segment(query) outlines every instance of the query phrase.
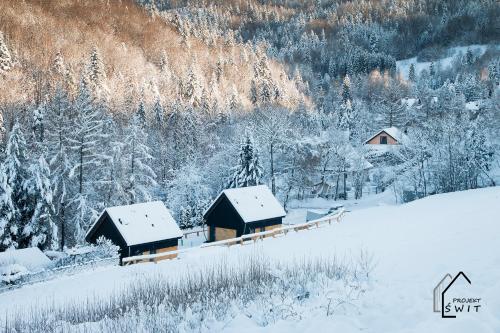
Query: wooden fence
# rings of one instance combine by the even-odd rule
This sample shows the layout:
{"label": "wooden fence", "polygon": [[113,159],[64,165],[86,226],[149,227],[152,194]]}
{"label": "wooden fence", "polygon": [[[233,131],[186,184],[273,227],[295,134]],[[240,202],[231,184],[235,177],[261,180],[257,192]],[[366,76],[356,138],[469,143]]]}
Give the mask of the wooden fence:
{"label": "wooden fence", "polygon": [[326,216],[319,219],[300,224],[290,225],[285,225],[280,228],[276,228],[272,230],[243,235],[239,237],[209,243],[205,243],[200,246],[173,251],[154,254],[149,254],[123,258],[121,263],[128,264],[152,261],[156,262],[160,258],[164,258],[168,255],[169,258],[177,258],[177,255],[191,251],[195,249],[219,246],[230,246],[240,244],[242,245],[256,242],[268,237],[278,237],[285,236],[292,231],[298,232],[302,230],[307,230],[320,227],[322,225],[326,224],[330,225],[334,222],[340,222],[345,212],[342,208],[338,213]]}

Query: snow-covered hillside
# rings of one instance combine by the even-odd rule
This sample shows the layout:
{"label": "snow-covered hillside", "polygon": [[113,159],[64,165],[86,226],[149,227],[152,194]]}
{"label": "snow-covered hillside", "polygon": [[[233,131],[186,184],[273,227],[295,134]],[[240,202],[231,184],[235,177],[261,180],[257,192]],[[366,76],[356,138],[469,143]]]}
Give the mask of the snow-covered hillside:
{"label": "snow-covered hillside", "polygon": [[[431,196],[411,203],[399,206],[382,206],[357,210],[348,213],[340,224],[292,234],[276,239],[270,239],[251,245],[202,249],[187,253],[179,260],[122,267],[107,267],[26,287],[6,293],[0,294],[0,316],[17,311],[23,311],[34,304],[43,305],[51,302],[64,304],[69,298],[73,303],[92,295],[103,297],[137,279],[162,273],[166,276],[181,275],[194,268],[223,260],[231,263],[246,255],[262,254],[281,261],[289,261],[306,256],[350,256],[364,250],[373,255],[376,263],[364,296],[328,317],[320,307],[312,306],[292,320],[285,320],[260,328],[254,319],[242,313],[210,329],[217,331],[237,332],[326,332],[500,332],[500,254],[497,237],[500,233],[500,187],[489,188]],[[454,275],[460,271],[464,271],[471,280],[474,294],[483,299],[482,308],[478,313],[461,316],[455,319],[442,319],[439,313],[433,313],[432,291],[435,286],[447,272]]]}
{"label": "snow-covered hillside", "polygon": [[[454,47],[448,49],[447,56],[440,59],[434,62],[436,68],[446,69],[451,67],[453,59],[459,55],[466,55],[467,50],[471,50],[475,57],[479,57],[483,55],[486,51],[489,46],[496,49],[500,49],[500,45],[484,45],[474,44],[474,45]],[[396,69],[402,74],[404,78],[408,79],[410,65],[414,63],[416,74],[420,75],[420,74],[425,68],[428,72],[432,61],[419,62],[416,57],[411,57],[413,58],[404,59],[396,62]]]}

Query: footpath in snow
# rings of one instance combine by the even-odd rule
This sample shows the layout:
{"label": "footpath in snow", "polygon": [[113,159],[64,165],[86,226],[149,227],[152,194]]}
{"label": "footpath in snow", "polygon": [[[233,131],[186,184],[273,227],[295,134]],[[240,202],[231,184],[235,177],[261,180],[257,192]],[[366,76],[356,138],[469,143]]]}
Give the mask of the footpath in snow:
{"label": "footpath in snow", "polygon": [[[383,206],[356,210],[346,214],[341,224],[291,234],[285,237],[264,240],[250,245],[201,249],[187,253],[178,260],[141,264],[125,267],[102,267],[95,270],[53,280],[0,294],[0,316],[4,317],[8,312],[23,311],[33,305],[83,300],[92,295],[105,296],[118,288],[122,288],[135,279],[153,274],[180,275],[195,267],[223,260],[230,262],[239,258],[257,253],[282,261],[292,260],[306,256],[341,256],[357,255],[363,249],[374,256],[376,264],[367,292],[354,304],[331,316],[327,316],[316,308],[302,315],[300,320],[280,321],[270,326],[260,327],[251,319],[242,314],[223,325],[226,332],[258,332],[262,331],[287,332],[500,332],[500,253],[498,239],[500,232],[500,187],[495,187],[433,196],[399,206]],[[465,272],[472,282],[471,292],[482,299],[482,307],[479,312],[450,319],[442,319],[439,313],[434,313],[432,293],[435,286],[447,272],[454,276],[460,271]]]}

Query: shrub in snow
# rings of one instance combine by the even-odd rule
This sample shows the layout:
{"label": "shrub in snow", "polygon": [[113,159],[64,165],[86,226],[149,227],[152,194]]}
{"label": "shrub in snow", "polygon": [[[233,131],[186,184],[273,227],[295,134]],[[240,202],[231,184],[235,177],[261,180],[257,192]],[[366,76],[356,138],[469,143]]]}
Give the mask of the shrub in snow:
{"label": "shrub in snow", "polygon": [[326,316],[340,311],[348,305],[356,307],[356,301],[364,290],[364,282],[369,272],[362,272],[363,267],[372,267],[366,263],[370,257],[363,253],[361,263],[354,261],[340,261],[335,258],[307,258],[286,263],[274,262],[265,257],[253,254],[254,256],[239,258],[237,262],[228,263],[224,260],[189,271],[181,276],[168,277],[164,276],[141,277],[108,298],[95,298],[80,302],[71,302],[67,304],[51,305],[32,310],[29,316],[20,313],[11,317],[5,324],[6,331],[18,330],[59,330],[71,332],[95,331],[104,332],[131,332],[144,331],[153,332],[220,331],[229,320],[242,316],[260,326],[266,326],[281,320],[298,319],[307,311],[316,311],[315,316]]}
{"label": "shrub in snow", "polygon": [[104,236],[100,236],[97,240],[97,243],[95,247],[95,252],[97,257],[102,258],[118,257],[118,252],[120,248],[114,244],[111,240],[106,239]]}
{"label": "shrub in snow", "polygon": [[8,264],[10,265],[2,266],[0,268],[0,274],[1,282],[7,284],[13,284],[23,276],[27,274],[28,274],[28,270],[24,266],[17,264]]}
{"label": "shrub in snow", "polygon": [[64,252],[58,252],[56,256],[54,251],[50,252],[55,256],[55,261],[54,265],[58,267],[83,264],[97,260],[112,258],[117,258],[118,256],[119,247],[115,245],[109,240],[102,236],[97,239],[97,243],[86,246],[81,246],[65,250]]}

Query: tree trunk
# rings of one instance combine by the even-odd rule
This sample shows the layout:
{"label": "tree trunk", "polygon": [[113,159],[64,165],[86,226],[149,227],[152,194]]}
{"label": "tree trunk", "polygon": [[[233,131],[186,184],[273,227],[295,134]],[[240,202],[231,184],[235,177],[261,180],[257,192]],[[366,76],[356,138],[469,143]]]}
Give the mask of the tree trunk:
{"label": "tree trunk", "polygon": [[60,213],[59,216],[61,227],[61,231],[60,248],[61,252],[64,248],[65,244],[65,236],[66,238],[65,231],[65,203],[61,203]]}
{"label": "tree trunk", "polygon": [[82,137],[80,148],[80,164],[79,183],[79,193],[82,194],[83,192],[83,139]]}
{"label": "tree trunk", "polygon": [[347,173],[345,172],[344,171],[343,187],[344,200],[347,200],[346,185]]}
{"label": "tree trunk", "polygon": [[339,183],[340,173],[338,173],[336,179],[335,197],[334,200],[338,200],[338,191]]}
{"label": "tree trunk", "polygon": [[276,195],[275,176],[274,173],[274,165],[273,150],[274,146],[272,142],[270,145],[270,149],[271,175],[271,187],[273,195]]}

